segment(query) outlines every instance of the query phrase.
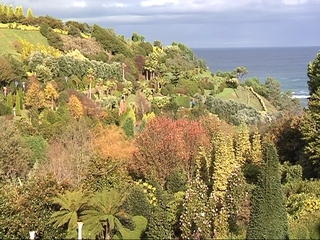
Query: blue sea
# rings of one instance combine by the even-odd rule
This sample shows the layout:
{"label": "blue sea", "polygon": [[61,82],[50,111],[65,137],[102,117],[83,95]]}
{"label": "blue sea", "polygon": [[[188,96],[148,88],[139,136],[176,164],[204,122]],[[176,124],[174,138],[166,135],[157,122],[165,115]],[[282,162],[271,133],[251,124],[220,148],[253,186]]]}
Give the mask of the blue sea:
{"label": "blue sea", "polygon": [[309,96],[309,92],[307,83],[308,79],[307,72],[309,62],[314,60],[320,48],[320,47],[275,47],[273,48],[198,48],[192,49],[196,56],[201,59],[205,60],[210,71],[215,73],[217,70],[224,71],[231,71],[238,66],[245,66],[248,70],[249,73],[243,77],[243,81],[248,78],[255,77],[259,78],[260,82],[264,84],[266,77],[272,77],[281,83],[282,91],[292,91],[293,97],[301,99],[302,105],[307,106],[307,99]]}

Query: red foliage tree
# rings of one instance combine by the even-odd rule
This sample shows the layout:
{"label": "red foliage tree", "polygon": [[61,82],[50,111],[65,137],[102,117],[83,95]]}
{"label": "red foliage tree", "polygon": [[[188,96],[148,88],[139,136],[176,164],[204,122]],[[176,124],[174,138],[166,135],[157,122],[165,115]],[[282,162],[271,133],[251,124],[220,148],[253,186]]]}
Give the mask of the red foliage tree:
{"label": "red foliage tree", "polygon": [[198,152],[200,146],[209,147],[210,143],[209,139],[205,131],[198,122],[185,119],[174,120],[162,117],[154,119],[147,123],[146,129],[139,135],[137,137],[135,141],[137,149],[130,166],[132,171],[139,176],[146,178],[153,176],[163,185],[168,177],[176,170],[184,170],[190,179],[194,173],[195,165],[195,158]]}

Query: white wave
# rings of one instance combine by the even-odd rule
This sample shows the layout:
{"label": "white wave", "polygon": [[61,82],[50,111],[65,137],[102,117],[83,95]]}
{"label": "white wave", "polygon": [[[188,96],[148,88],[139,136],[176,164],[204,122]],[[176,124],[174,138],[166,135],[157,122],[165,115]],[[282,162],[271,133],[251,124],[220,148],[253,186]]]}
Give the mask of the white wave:
{"label": "white wave", "polygon": [[309,98],[311,96],[309,95],[292,95],[292,98],[305,99]]}

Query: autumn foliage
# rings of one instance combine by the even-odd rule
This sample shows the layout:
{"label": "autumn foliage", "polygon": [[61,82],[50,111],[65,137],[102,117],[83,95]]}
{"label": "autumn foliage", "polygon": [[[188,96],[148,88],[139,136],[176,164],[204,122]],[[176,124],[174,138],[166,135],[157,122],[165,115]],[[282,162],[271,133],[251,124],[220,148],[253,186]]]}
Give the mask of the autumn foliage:
{"label": "autumn foliage", "polygon": [[185,119],[174,120],[162,117],[163,118],[156,118],[147,123],[145,130],[141,134],[137,136],[135,141],[137,149],[135,152],[131,165],[131,170],[139,176],[147,177],[148,176],[156,177],[163,185],[168,177],[176,170],[184,170],[190,179],[194,173],[195,165],[195,158],[200,146],[209,147],[210,142],[204,130],[198,122]]}

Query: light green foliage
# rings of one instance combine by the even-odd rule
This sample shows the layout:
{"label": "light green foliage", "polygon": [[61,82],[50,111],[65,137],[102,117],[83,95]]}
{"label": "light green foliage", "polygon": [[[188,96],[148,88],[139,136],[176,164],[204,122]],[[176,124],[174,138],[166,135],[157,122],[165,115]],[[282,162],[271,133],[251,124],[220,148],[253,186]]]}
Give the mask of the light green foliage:
{"label": "light green foliage", "polygon": [[111,190],[104,190],[101,192],[96,192],[93,196],[89,201],[89,209],[84,210],[81,215],[81,219],[84,221],[83,234],[84,238],[100,238],[103,234],[104,230],[106,235],[107,240],[111,238],[114,230],[121,229],[122,225],[119,220],[119,217],[124,217],[125,213],[121,212],[120,208],[123,203],[125,195],[120,194],[117,190],[113,189]]}
{"label": "light green foliage", "polygon": [[10,109],[10,112],[12,115],[13,111],[13,97],[11,91],[9,94],[8,92],[7,99],[7,105]]}
{"label": "light green foliage", "polygon": [[233,147],[233,139],[232,134],[228,133],[224,133],[220,131],[216,133],[212,141],[213,146],[214,168],[214,172],[212,178],[212,180],[214,183],[213,189],[216,196],[220,201],[223,201],[225,194],[227,188],[228,178],[235,168],[239,166],[236,160]]}
{"label": "light green foliage", "polygon": [[227,209],[225,203],[225,198],[227,190],[228,184],[228,179],[231,174],[239,164],[236,160],[234,151],[233,146],[233,137],[231,133],[223,133],[222,131],[218,131],[214,136],[212,141],[213,147],[213,173],[212,177],[213,187],[213,191],[215,203],[214,210],[218,207],[214,221],[214,236],[217,238],[226,238],[228,233],[228,222]]}
{"label": "light green foliage", "polygon": [[28,8],[27,13],[27,18],[33,18],[33,16],[34,18],[33,13],[31,8]]}
{"label": "light green foliage", "polygon": [[80,190],[72,192],[67,191],[63,194],[58,194],[58,196],[53,198],[53,203],[60,206],[59,211],[54,212],[51,217],[50,222],[56,228],[63,227],[67,223],[67,238],[75,238],[77,235],[77,223],[79,219],[79,215],[84,208],[88,201],[88,194]]}
{"label": "light green foliage", "polygon": [[24,140],[30,148],[32,152],[31,155],[31,163],[32,167],[35,163],[41,163],[44,159],[45,161],[47,146],[48,148],[48,142],[41,136],[26,136],[28,137],[24,137]]}
{"label": "light green foliage", "polygon": [[243,166],[247,161],[249,158],[249,157],[251,150],[250,136],[248,127],[245,125],[240,125],[240,126],[237,133],[236,133],[234,137],[235,147],[235,154],[236,160],[239,165],[239,166]]}
{"label": "light green foliage", "polygon": [[263,162],[261,175],[259,177],[258,182],[252,196],[251,203],[252,204],[249,224],[247,230],[247,239],[288,239],[288,223],[285,205],[285,197],[282,189],[279,162],[275,146],[272,143],[266,142],[263,145]]}
{"label": "light green foliage", "polygon": [[251,144],[251,149],[250,156],[251,162],[257,165],[260,165],[262,161],[262,154],[261,141],[261,137],[258,131],[256,130],[255,130],[252,137]]}
{"label": "light green foliage", "polygon": [[20,94],[18,93],[16,94],[15,103],[15,107],[16,115],[19,116],[21,115],[21,109],[22,111],[21,105],[21,101]]}
{"label": "light green foliage", "polygon": [[154,112],[149,113],[143,114],[142,120],[140,125],[139,130],[140,132],[144,130],[146,126],[147,123],[151,120],[155,118],[155,116]]}
{"label": "light green foliage", "polygon": [[320,208],[320,182],[317,180],[310,181],[304,180],[305,181],[299,180],[301,181],[291,181],[284,185],[284,191],[287,197],[286,206],[289,220],[290,232],[290,239],[319,239],[320,237],[319,226]]}
{"label": "light green foliage", "polygon": [[148,222],[146,218],[142,216],[135,216],[131,218],[135,226],[134,230],[132,230],[122,227],[124,226],[119,226],[119,231],[121,234],[121,238],[117,238],[117,236],[114,236],[114,239],[141,239],[142,235],[146,229],[147,227]]}
{"label": "light green foliage", "polygon": [[134,137],[135,133],[136,119],[134,110],[131,107],[129,110],[128,109],[122,118],[121,121],[121,126],[125,133],[128,137]]}

